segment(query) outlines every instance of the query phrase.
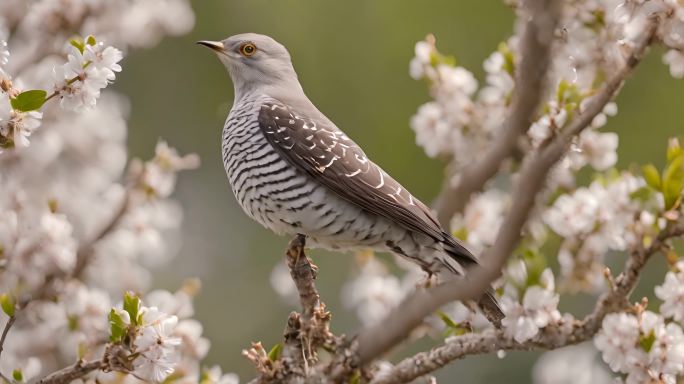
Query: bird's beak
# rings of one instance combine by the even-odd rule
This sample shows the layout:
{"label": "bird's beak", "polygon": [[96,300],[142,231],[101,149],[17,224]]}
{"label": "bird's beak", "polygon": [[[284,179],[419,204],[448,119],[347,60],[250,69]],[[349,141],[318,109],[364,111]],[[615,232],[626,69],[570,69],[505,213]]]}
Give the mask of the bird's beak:
{"label": "bird's beak", "polygon": [[225,52],[225,49],[223,43],[215,41],[201,40],[202,41],[197,41],[197,44],[205,46],[217,52]]}

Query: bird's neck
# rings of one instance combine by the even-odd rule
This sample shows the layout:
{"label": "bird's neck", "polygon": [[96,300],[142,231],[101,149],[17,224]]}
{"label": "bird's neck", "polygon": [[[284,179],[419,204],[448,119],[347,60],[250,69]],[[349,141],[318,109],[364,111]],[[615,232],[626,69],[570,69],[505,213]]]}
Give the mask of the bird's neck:
{"label": "bird's neck", "polygon": [[245,101],[266,96],[279,100],[298,99],[307,99],[301,86],[298,81],[290,82],[282,82],[282,81],[275,84],[269,84],[250,82],[242,82],[244,83],[234,85],[234,104],[238,104]]}

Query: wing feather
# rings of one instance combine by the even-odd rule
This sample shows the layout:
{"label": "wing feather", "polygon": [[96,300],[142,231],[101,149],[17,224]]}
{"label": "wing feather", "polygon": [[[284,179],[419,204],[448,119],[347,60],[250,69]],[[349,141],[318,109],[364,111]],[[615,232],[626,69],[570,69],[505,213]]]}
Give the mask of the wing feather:
{"label": "wing feather", "polygon": [[322,184],[345,200],[369,212],[376,214],[402,226],[411,231],[421,233],[445,244],[446,250],[460,262],[468,265],[476,262],[472,254],[449,234],[445,232],[427,206],[409,193],[406,189],[366,156],[360,147],[330,122],[313,119],[302,115],[291,107],[274,100],[263,105],[258,118],[260,127],[267,140],[278,150],[288,162]]}

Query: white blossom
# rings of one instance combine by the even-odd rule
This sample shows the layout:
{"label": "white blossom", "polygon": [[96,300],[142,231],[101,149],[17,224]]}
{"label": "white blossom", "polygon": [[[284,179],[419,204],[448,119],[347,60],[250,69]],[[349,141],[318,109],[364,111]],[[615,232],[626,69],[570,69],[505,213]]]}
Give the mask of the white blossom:
{"label": "white blossom", "polygon": [[594,338],[595,345],[602,353],[604,361],[615,371],[627,374],[626,383],[641,383],[659,380],[666,383],[676,383],[676,377],[684,372],[684,335],[679,325],[673,323],[665,324],[663,317],[650,311],[645,311],[637,316],[625,313],[609,314],[604,319],[601,330]]}
{"label": "white blossom", "polygon": [[610,366],[613,371],[620,372],[626,372],[628,368],[641,358],[636,348],[639,338],[639,326],[637,317],[623,313],[610,314],[605,317],[602,324],[601,332],[594,338],[594,342],[597,348],[602,352],[603,360]]}
{"label": "white blossom", "polygon": [[618,134],[611,132],[603,133],[599,133],[593,130],[585,130],[580,136],[575,150],[571,152],[571,156],[581,155],[596,171],[603,171],[612,167],[616,164],[617,160]]}
{"label": "white blossom", "polygon": [[464,214],[455,216],[451,224],[451,228],[458,232],[464,231],[466,241],[476,253],[485,247],[493,244],[503,220],[506,209],[509,203],[509,197],[503,191],[496,189],[490,189],[472,198],[470,203],[466,206]]}
{"label": "white blossom", "polygon": [[504,294],[500,301],[501,307],[506,316],[502,321],[506,336],[514,339],[519,342],[524,342],[535,337],[541,329],[560,320],[561,316],[557,308],[560,297],[555,292],[553,275],[550,269],[544,269],[539,284],[524,288],[521,298],[520,288],[509,283],[504,288]]}
{"label": "white blossom", "polygon": [[670,271],[665,275],[665,279],[662,285],[655,287],[655,295],[664,302],[660,305],[660,311],[664,317],[672,318],[679,323],[684,323],[684,261],[678,261],[674,271]]}
{"label": "white blossom", "polygon": [[383,265],[374,258],[371,258],[362,265],[359,274],[345,284],[342,291],[342,299],[345,307],[354,309],[362,323],[366,325],[373,324],[382,319],[393,308],[399,303],[403,296],[403,292],[400,281],[397,277],[388,273]]}
{"label": "white blossom", "polygon": [[670,73],[673,77],[678,78],[684,77],[684,53],[678,50],[671,49],[663,55],[663,62],[669,66]]}
{"label": "white blossom", "polygon": [[155,148],[155,157],[150,161],[142,165],[138,163],[134,163],[133,173],[138,175],[146,193],[159,197],[164,198],[169,196],[175,187],[177,174],[180,171],[194,169],[198,167],[200,162],[199,157],[195,154],[180,156],[174,148],[169,147],[165,141],[159,141]]}
{"label": "white blossom", "polygon": [[3,71],[3,67],[8,63],[10,55],[10,53],[7,46],[7,42],[4,38],[0,38],[0,74],[1,76],[4,72]]}
{"label": "white blossom", "polygon": [[411,119],[411,126],[416,134],[416,143],[423,148],[428,156],[433,157],[449,154],[453,147],[453,134],[454,130],[445,120],[442,109],[438,103],[434,102],[428,102],[420,107],[417,113]]}
{"label": "white blossom", "polygon": [[61,100],[61,106],[67,109],[76,110],[93,107],[100,95],[101,89],[105,88],[109,83],[115,79],[115,73],[122,70],[118,63],[122,58],[121,52],[114,47],[105,47],[100,42],[94,46],[87,44],[82,53],[78,48],[71,46],[69,50],[67,63],[59,67],[54,67],[53,76],[55,82],[54,90],[59,93]]}
{"label": "white blossom", "polygon": [[200,384],[239,384],[239,378],[236,374],[232,373],[223,373],[220,366],[216,365],[208,369],[204,370],[200,379]]}
{"label": "white blossom", "polygon": [[170,316],[160,311],[155,307],[141,309],[143,322],[144,326],[135,341],[136,348],[141,355],[134,360],[134,374],[142,379],[158,383],[163,382],[166,377],[172,373],[180,358],[178,351],[181,339],[172,335],[178,322],[177,316]]}

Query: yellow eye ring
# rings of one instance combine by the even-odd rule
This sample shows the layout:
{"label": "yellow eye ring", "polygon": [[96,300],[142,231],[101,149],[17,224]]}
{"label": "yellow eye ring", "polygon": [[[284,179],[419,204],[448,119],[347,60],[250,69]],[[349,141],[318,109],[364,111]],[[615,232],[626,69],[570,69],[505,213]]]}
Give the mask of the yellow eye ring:
{"label": "yellow eye ring", "polygon": [[257,49],[255,45],[251,43],[245,43],[240,46],[239,51],[243,56],[248,57],[253,55],[256,53]]}

